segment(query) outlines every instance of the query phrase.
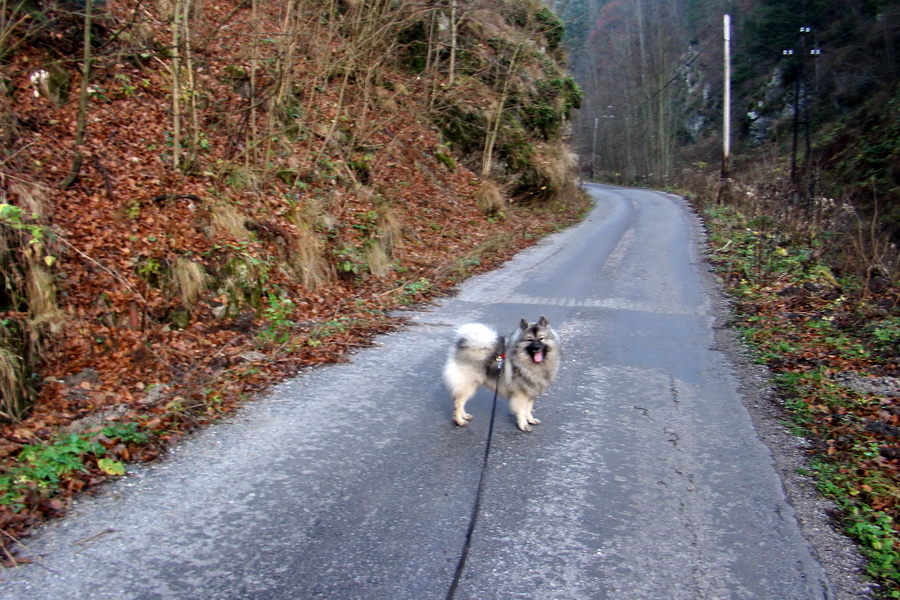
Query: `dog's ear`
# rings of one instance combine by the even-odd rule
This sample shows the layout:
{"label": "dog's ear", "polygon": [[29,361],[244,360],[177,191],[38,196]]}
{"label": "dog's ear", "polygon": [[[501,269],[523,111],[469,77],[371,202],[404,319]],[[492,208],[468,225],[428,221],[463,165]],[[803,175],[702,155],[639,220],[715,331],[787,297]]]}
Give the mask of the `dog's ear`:
{"label": "dog's ear", "polygon": [[526,319],[522,318],[519,327],[523,330],[527,330],[529,326],[529,325]]}
{"label": "dog's ear", "polygon": [[542,315],[541,316],[538,322],[538,326],[543,327],[547,327],[549,324],[546,318]]}

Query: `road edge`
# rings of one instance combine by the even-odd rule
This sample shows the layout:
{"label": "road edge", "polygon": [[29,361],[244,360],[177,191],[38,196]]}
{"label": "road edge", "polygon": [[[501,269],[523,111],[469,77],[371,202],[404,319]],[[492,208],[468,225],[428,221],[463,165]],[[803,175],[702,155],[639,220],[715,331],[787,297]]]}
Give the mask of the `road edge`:
{"label": "road edge", "polygon": [[687,216],[692,230],[699,270],[708,290],[714,333],[715,349],[727,355],[739,385],[738,393],[749,414],[758,437],[768,449],[788,503],[794,508],[799,527],[813,555],[824,570],[830,585],[828,600],[876,600],[880,586],[865,576],[867,561],[861,554],[856,543],[841,531],[835,517],[839,512],[838,507],[819,492],[813,478],[802,475],[800,471],[808,466],[804,439],[793,435],[785,425],[787,417],[771,382],[771,375],[766,367],[753,361],[749,348],[740,340],[736,331],[728,326],[733,314],[731,301],[708,259],[708,232],[696,209],[683,197],[667,193],[679,204]]}

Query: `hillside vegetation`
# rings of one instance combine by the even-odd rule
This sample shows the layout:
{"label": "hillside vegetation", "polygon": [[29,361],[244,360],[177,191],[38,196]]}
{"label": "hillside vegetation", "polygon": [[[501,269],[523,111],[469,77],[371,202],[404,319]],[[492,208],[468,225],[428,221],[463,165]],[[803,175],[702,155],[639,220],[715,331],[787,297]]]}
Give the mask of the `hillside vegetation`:
{"label": "hillside vegetation", "polygon": [[71,494],[124,471],[124,460],[151,460],[173,437],[224,412],[275,380],[314,363],[342,360],[346,352],[399,321],[387,311],[423,300],[577,218],[587,207],[574,185],[572,161],[563,141],[570,111],[580,103],[581,90],[565,73],[561,23],[547,8],[533,0],[422,4],[379,1],[8,0],[0,4],[0,389],[0,530],[6,543],[38,519],[64,511]]}

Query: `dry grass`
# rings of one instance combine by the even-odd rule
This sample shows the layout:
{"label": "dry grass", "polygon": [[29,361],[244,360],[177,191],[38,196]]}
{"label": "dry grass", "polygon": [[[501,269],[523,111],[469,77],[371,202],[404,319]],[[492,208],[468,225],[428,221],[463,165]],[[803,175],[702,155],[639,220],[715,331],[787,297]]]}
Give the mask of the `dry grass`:
{"label": "dry grass", "polygon": [[176,294],[185,306],[189,307],[199,298],[200,294],[208,288],[211,282],[211,278],[206,272],[203,266],[184,257],[178,257],[171,269],[171,280]]}
{"label": "dry grass", "polygon": [[376,239],[366,245],[366,260],[369,272],[376,277],[382,277],[388,273],[391,265],[391,258],[382,245]]}
{"label": "dry grass", "polygon": [[11,330],[0,320],[0,420],[13,422],[19,419],[30,407],[33,397],[25,383],[27,369],[24,359],[15,351],[16,337],[15,332]]}
{"label": "dry grass", "polygon": [[388,257],[392,256],[394,249],[400,241],[402,234],[403,225],[396,213],[387,205],[382,205],[377,208],[376,235],[380,245]]}
{"label": "dry grass", "polygon": [[46,320],[49,315],[59,312],[56,295],[56,287],[52,276],[48,271],[38,264],[30,264],[26,274],[26,294],[30,320],[35,321]]}
{"label": "dry grass", "polygon": [[322,285],[334,277],[332,265],[324,258],[321,242],[312,230],[302,222],[297,229],[297,234],[291,242],[288,250],[290,254],[287,259],[294,273],[298,276],[305,287],[314,289]]}
{"label": "dry grass", "polygon": [[550,194],[560,194],[568,187],[572,186],[576,179],[573,175],[577,158],[572,154],[571,150],[562,143],[544,144],[539,146],[535,161],[535,167],[541,179],[545,182],[545,186]]}
{"label": "dry grass", "polygon": [[476,199],[477,205],[482,212],[489,216],[495,215],[503,211],[506,203],[505,198],[499,186],[491,180],[482,180],[476,195]]}
{"label": "dry grass", "polygon": [[222,203],[212,207],[210,214],[211,224],[215,231],[226,235],[236,240],[244,240],[248,238],[249,233],[245,226],[245,218],[243,214],[230,204]]}
{"label": "dry grass", "polygon": [[397,215],[388,204],[382,204],[376,208],[375,226],[370,238],[365,245],[366,262],[369,272],[377,277],[383,277],[388,273],[393,262],[393,253],[402,236],[402,223]]}
{"label": "dry grass", "polygon": [[17,237],[12,230],[0,224],[0,279],[7,288],[14,289],[17,282],[16,272],[12,267],[13,256],[12,249],[17,245]]}
{"label": "dry grass", "polygon": [[[65,313],[58,307],[56,286],[53,276],[39,264],[30,264],[27,269],[25,277],[25,287],[28,309],[25,337],[28,343],[28,353],[35,357],[41,356],[47,347],[45,340],[60,333],[66,318]],[[28,367],[23,364],[21,368]]]}
{"label": "dry grass", "polygon": [[840,261],[838,267],[844,266],[864,274],[865,288],[877,291],[885,285],[896,285],[900,278],[900,253],[888,234],[878,224],[877,206],[874,214],[867,218],[863,218],[853,209],[846,210],[850,215],[847,219],[853,221],[848,227],[845,235],[846,243],[841,245]]}
{"label": "dry grass", "polygon": [[718,175],[687,171],[682,173],[678,186],[690,192],[698,206],[727,206],[735,208],[754,229],[766,229],[783,236],[788,243],[792,240],[805,241],[808,246],[816,249],[816,254],[810,259],[824,260],[836,272],[860,276],[867,284],[880,282],[881,287],[900,280],[900,256],[888,233],[879,224],[877,209],[873,214],[860,214],[849,197],[831,198],[822,196],[805,199],[801,198],[784,174],[779,175],[778,166],[763,160],[740,179],[722,179]]}
{"label": "dry grass", "polygon": [[52,278],[39,262],[41,244],[35,242],[21,229],[0,224],[0,281],[11,300],[9,307],[15,311],[21,302],[28,306],[28,318],[19,317],[12,313],[0,320],[0,420],[17,421],[30,409],[34,399],[34,387],[29,384],[28,375],[41,349],[41,333],[49,324],[61,322],[61,314],[56,303],[56,292]]}
{"label": "dry grass", "polygon": [[23,391],[20,380],[21,372],[21,360],[12,351],[1,344],[5,340],[0,339],[0,419],[7,421],[14,421],[21,416],[21,408],[23,397]]}

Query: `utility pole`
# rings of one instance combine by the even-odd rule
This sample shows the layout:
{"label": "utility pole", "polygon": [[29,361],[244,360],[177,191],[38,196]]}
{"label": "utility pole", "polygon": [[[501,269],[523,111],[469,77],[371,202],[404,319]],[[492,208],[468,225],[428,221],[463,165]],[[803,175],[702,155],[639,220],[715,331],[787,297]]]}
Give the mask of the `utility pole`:
{"label": "utility pole", "polygon": [[[798,119],[799,104],[800,78],[798,73],[795,78],[793,101],[793,126],[791,164],[791,179],[792,183],[796,183],[796,166],[798,139],[799,117]],[[794,49],[783,50],[783,55],[788,56],[792,56],[795,54]]]}
{"label": "utility pole", "polygon": [[597,135],[599,118],[595,116],[594,120],[591,158],[590,177],[592,182],[594,180],[595,172],[596,149],[597,139]]}
{"label": "utility pole", "polygon": [[730,48],[731,28],[730,15],[725,13],[723,22],[724,30],[724,74],[723,141],[723,151],[721,173],[722,177],[727,177],[729,168],[730,152],[731,122],[730,123],[731,102],[731,67]]}
{"label": "utility pole", "polygon": [[[817,48],[807,50],[806,35],[812,32],[812,28],[808,26],[803,26],[799,28],[800,35],[799,50],[792,48],[783,50],[782,55],[787,56],[793,56],[797,55],[799,60],[797,64],[798,71],[795,77],[793,105],[793,131],[791,169],[791,180],[796,185],[797,173],[797,159],[799,139],[799,127],[803,125],[805,146],[804,167],[808,175],[811,153],[810,119],[809,108],[808,86],[806,82],[806,55],[817,56],[821,55],[821,50]],[[802,105],[803,119],[800,118],[800,111]],[[810,196],[812,192],[813,185],[810,181]]]}
{"label": "utility pole", "polygon": [[808,54],[806,39],[806,34],[811,33],[811,27],[800,27],[801,39],[801,45],[800,78],[803,91],[803,119],[805,146],[804,167],[808,174],[811,150],[810,134],[809,97],[806,76],[806,58]]}

